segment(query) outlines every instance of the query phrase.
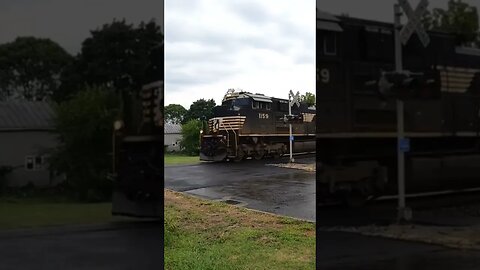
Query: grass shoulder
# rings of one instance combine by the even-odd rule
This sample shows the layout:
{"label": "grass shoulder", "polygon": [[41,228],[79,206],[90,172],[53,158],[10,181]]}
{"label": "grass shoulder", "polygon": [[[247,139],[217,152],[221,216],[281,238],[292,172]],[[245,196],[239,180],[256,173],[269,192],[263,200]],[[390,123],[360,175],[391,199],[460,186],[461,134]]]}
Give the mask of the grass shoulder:
{"label": "grass shoulder", "polygon": [[171,191],[165,190],[165,269],[315,269],[315,224],[253,211],[217,202],[202,200]]}
{"label": "grass shoulder", "polygon": [[0,197],[0,230],[28,228],[35,228],[51,226],[74,225],[100,224],[115,221],[122,218],[113,217],[111,213],[112,206],[111,202],[91,203],[84,203],[71,200],[65,198],[51,197],[31,197],[27,198],[9,197]]}
{"label": "grass shoulder", "polygon": [[164,158],[165,165],[185,165],[200,163],[199,156],[190,156],[185,154],[177,153],[165,153]]}

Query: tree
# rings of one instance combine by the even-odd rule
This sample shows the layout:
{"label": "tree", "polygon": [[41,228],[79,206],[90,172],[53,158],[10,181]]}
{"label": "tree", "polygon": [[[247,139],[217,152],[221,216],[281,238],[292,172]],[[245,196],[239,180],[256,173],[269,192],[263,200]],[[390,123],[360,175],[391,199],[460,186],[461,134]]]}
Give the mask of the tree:
{"label": "tree", "polygon": [[425,13],[422,20],[425,28],[429,30],[442,31],[454,33],[458,36],[458,42],[461,44],[470,44],[479,40],[479,18],[477,8],[466,3],[462,2],[462,0],[449,0],[447,10],[436,8],[431,12],[429,11]]}
{"label": "tree", "polygon": [[301,101],[306,103],[309,105],[307,106],[312,106],[316,104],[316,99],[314,94],[309,92],[306,92],[305,95],[301,95]]}
{"label": "tree", "polygon": [[45,39],[32,37],[19,37],[12,42],[0,45],[0,100],[4,100],[10,98],[15,98],[29,100],[44,100],[51,96],[58,90],[60,83],[60,75],[64,69],[72,60],[72,56],[67,53],[61,46],[49,39]]}
{"label": "tree", "polygon": [[181,140],[180,145],[184,152],[190,155],[198,155],[199,153],[199,141],[200,131],[202,126],[202,122],[201,121],[196,119],[191,119],[193,120],[190,120],[186,123],[182,125],[182,129],[181,131],[182,135],[182,139]]}
{"label": "tree", "polygon": [[62,76],[62,89],[65,93],[78,91],[86,85],[90,85],[105,86],[114,88],[119,92],[137,92],[144,84],[163,79],[163,34],[160,27],[153,20],[147,23],[142,22],[136,29],[133,25],[125,23],[125,20],[119,21],[114,21],[110,24],[105,24],[102,28],[91,31],[91,37],[88,37],[82,44],[81,52],[76,59],[75,65],[69,68]]}
{"label": "tree", "polygon": [[193,119],[198,120],[204,121],[209,119],[213,117],[213,109],[216,105],[215,101],[212,99],[207,100],[203,99],[201,99],[192,103],[184,119],[184,122],[186,122]]}
{"label": "tree", "polygon": [[166,122],[177,124],[178,124],[182,123],[187,113],[187,111],[182,105],[176,104],[170,104],[164,108],[164,113]]}
{"label": "tree", "polygon": [[55,107],[56,115],[55,122],[57,131],[59,135],[59,145],[52,155],[51,165],[54,170],[60,173],[66,173],[69,185],[80,199],[101,199],[109,195],[111,191],[111,183],[107,179],[107,174],[110,170],[112,141],[112,123],[118,114],[119,102],[112,90],[102,88],[87,88],[77,94],[71,99]]}

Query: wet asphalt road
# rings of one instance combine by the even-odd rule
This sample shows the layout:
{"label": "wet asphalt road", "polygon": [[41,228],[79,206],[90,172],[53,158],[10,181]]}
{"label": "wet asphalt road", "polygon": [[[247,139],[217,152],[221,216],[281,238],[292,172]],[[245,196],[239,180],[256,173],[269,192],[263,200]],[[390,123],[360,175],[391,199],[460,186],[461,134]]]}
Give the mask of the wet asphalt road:
{"label": "wet asphalt road", "polygon": [[[73,227],[31,230],[26,232],[0,233],[0,269],[4,270],[23,269],[113,269],[117,270],[130,269],[140,270],[147,269],[162,269],[161,254],[162,233],[158,222],[130,222],[122,225],[114,224],[99,226],[85,226],[80,230]],[[419,270],[430,269],[441,270],[464,269],[479,269],[480,263],[480,252],[474,252],[449,249],[436,246],[388,239],[367,237],[351,233],[321,232],[317,236],[318,257],[317,269],[352,269],[367,270],[374,269]]]}
{"label": "wet asphalt road", "polygon": [[462,269],[469,270],[480,269],[480,252],[474,251],[455,250],[432,245],[403,241],[363,236],[349,233],[325,232],[317,233],[317,269],[328,270],[382,270],[386,269],[403,270],[425,270],[429,269],[438,270],[453,270]]}
{"label": "wet asphalt road", "polygon": [[[275,162],[272,160],[260,161],[248,160],[240,163],[203,163],[195,165],[165,167],[165,188],[183,192],[213,200],[229,200],[235,204],[242,205],[249,208],[304,219],[315,221],[315,173],[269,166],[264,165]],[[303,159],[298,162],[305,162],[309,159]]]}
{"label": "wet asphalt road", "polygon": [[81,229],[74,227],[66,227],[50,229],[43,229],[0,233],[0,270],[35,269],[117,269],[122,270],[133,269],[162,269],[162,239],[161,224],[157,222],[130,222],[125,224],[113,224],[102,226],[86,226]]}

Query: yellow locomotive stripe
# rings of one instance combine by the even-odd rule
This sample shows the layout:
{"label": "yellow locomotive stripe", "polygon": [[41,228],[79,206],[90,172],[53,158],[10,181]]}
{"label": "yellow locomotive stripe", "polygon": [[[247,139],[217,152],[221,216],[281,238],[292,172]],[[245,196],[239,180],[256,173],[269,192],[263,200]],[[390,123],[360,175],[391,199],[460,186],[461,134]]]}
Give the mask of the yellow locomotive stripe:
{"label": "yellow locomotive stripe", "polygon": [[[210,119],[208,123],[209,127],[209,130],[238,130],[242,128],[245,122],[246,118],[246,116],[228,116],[226,117],[219,117]],[[215,122],[218,121],[218,127],[214,127],[214,122]]]}
{"label": "yellow locomotive stripe", "polygon": [[445,66],[436,66],[440,70],[441,82],[441,92],[463,93],[467,92],[471,85],[476,74],[478,74],[480,71],[479,69],[475,69]]}

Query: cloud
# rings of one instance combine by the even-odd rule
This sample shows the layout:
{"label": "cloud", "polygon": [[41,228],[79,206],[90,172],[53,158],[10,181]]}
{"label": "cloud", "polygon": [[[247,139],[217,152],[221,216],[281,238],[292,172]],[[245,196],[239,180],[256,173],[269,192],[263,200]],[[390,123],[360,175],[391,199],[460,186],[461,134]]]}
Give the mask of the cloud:
{"label": "cloud", "polygon": [[82,41],[90,35],[90,31],[99,27],[106,23],[112,22],[114,18],[121,19],[125,18],[127,22],[137,24],[141,21],[148,21],[153,18],[159,24],[163,26],[163,6],[161,0],[140,0],[136,1],[126,0],[44,0],[40,1],[36,0],[0,0],[0,43],[13,41],[18,36],[30,36],[50,38],[58,43],[68,51],[73,54],[77,53],[80,49]]}
{"label": "cloud", "polygon": [[193,101],[202,98],[213,98],[219,103],[228,88],[241,88],[247,91],[263,93],[267,95],[282,97],[287,95],[290,89],[313,92],[315,87],[315,9],[314,2],[307,0],[293,2],[286,0],[276,1],[272,0],[254,1],[249,0],[235,1],[209,0],[167,0],[165,7],[165,49],[166,61],[165,104],[178,103],[188,108]]}

